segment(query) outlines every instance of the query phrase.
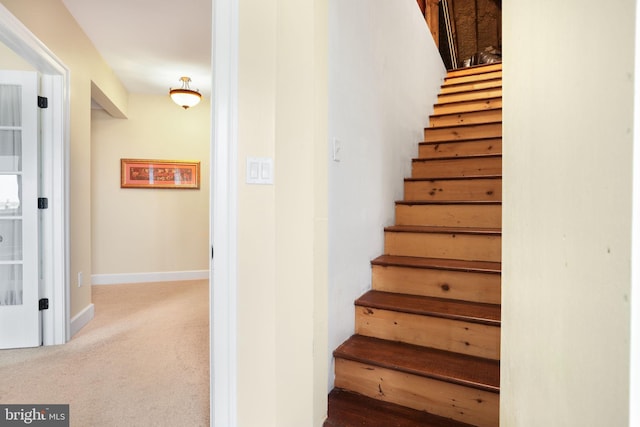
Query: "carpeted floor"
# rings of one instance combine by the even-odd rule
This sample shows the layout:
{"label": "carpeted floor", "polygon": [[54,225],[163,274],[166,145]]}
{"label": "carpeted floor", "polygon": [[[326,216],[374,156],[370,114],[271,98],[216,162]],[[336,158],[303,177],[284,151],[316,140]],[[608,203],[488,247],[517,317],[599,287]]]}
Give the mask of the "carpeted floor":
{"label": "carpeted floor", "polygon": [[14,350],[0,350],[0,404],[70,404],[70,426],[85,427],[142,426],[209,426],[209,360],[208,281],[187,281],[106,286],[94,286],[92,291],[96,317],[66,345]]}

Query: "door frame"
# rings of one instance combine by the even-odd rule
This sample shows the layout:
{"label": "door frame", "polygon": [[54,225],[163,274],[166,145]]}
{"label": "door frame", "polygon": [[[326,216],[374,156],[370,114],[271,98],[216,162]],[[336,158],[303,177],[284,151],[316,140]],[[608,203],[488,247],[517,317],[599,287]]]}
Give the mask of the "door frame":
{"label": "door frame", "polygon": [[237,423],[237,279],[237,168],[238,114],[238,0],[214,0],[212,10],[212,54],[211,147],[210,240],[211,244],[210,283],[210,412],[210,419],[213,426],[235,427]]}
{"label": "door frame", "polygon": [[640,194],[638,190],[640,186],[640,92],[637,87],[640,83],[640,9],[636,0],[635,33],[635,76],[634,106],[632,186],[634,190],[632,195],[631,244],[631,275],[630,308],[631,312],[630,327],[630,388],[628,406],[629,404],[629,426],[640,425],[640,408],[637,404],[640,394],[640,261],[639,257],[640,251]]}
{"label": "door frame", "polygon": [[49,98],[49,107],[42,116],[41,127],[43,142],[43,184],[39,195],[49,197],[49,209],[44,212],[42,236],[43,253],[48,254],[43,263],[43,273],[45,294],[50,300],[49,309],[42,312],[43,324],[42,333],[44,345],[56,345],[66,343],[70,337],[69,309],[70,305],[70,292],[68,276],[69,266],[69,195],[69,179],[68,175],[69,147],[70,71],[37,37],[4,6],[0,3],[0,41],[34,67],[41,75],[41,93]]}

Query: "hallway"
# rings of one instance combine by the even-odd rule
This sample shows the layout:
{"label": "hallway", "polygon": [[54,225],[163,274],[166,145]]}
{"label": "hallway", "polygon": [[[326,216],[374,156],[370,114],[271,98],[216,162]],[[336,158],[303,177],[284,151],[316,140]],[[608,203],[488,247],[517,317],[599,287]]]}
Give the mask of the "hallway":
{"label": "hallway", "polygon": [[208,281],[188,281],[104,286],[93,286],[95,318],[66,345],[4,351],[0,351],[0,402],[5,403],[70,404],[71,426],[172,426],[176,425],[209,426]]}

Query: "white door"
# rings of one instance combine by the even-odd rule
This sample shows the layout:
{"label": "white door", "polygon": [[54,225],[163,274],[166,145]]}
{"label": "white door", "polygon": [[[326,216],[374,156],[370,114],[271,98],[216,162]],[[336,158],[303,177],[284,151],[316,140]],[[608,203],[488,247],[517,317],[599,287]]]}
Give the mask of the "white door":
{"label": "white door", "polygon": [[40,332],[38,268],[38,212],[37,208],[38,174],[38,149],[37,72],[0,71],[0,348],[34,347],[41,344]]}

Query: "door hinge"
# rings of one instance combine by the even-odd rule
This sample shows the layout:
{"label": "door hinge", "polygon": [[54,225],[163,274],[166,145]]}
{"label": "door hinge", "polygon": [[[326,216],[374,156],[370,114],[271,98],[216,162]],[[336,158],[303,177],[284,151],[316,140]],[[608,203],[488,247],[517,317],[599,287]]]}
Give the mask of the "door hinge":
{"label": "door hinge", "polygon": [[49,299],[47,298],[43,298],[39,300],[39,311],[45,310],[49,309]]}
{"label": "door hinge", "polygon": [[40,197],[42,198],[38,198],[38,209],[48,209],[48,198]]}
{"label": "door hinge", "polygon": [[48,98],[39,96],[37,98],[37,104],[39,108],[44,109],[48,108]]}

